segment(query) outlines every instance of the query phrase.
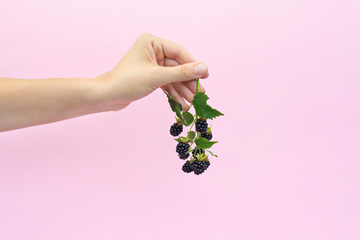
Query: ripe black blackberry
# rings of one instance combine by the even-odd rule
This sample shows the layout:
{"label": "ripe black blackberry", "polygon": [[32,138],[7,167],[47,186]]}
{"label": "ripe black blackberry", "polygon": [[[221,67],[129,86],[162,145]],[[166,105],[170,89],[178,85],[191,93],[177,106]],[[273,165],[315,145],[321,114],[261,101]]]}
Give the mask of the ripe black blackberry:
{"label": "ripe black blackberry", "polygon": [[190,155],[189,153],[185,154],[180,154],[178,155],[180,159],[184,159],[183,160],[187,159]]}
{"label": "ripe black blackberry", "polygon": [[204,153],[204,150],[200,148],[197,148],[192,151],[192,154],[195,158],[196,154],[198,154]]}
{"label": "ripe black blackberry", "polygon": [[201,161],[200,164],[204,170],[204,171],[208,169],[207,168],[210,166],[210,162],[208,161]]}
{"label": "ripe black blackberry", "polygon": [[198,175],[203,173],[205,171],[200,161],[196,160],[194,160],[191,164],[191,168],[193,172],[194,170],[194,174]]}
{"label": "ripe black blackberry", "polygon": [[177,144],[176,151],[179,155],[185,155],[186,153],[189,149],[190,145],[187,143],[180,142]]}
{"label": "ripe black blackberry", "polygon": [[197,132],[204,133],[206,132],[208,126],[208,122],[207,124],[206,119],[205,120],[201,119],[197,119],[196,123],[195,124],[195,128]]}
{"label": "ripe black blackberry", "polygon": [[182,133],[183,129],[183,126],[181,122],[177,122],[179,123],[174,123],[170,128],[170,134],[173,136],[177,136]]}
{"label": "ripe black blackberry", "polygon": [[205,138],[210,141],[213,137],[212,133],[211,132],[209,133],[201,133],[201,137]]}
{"label": "ripe black blackberry", "polygon": [[192,172],[191,165],[190,166],[190,161],[186,161],[186,162],[182,167],[182,171],[186,172],[184,173],[188,173]]}

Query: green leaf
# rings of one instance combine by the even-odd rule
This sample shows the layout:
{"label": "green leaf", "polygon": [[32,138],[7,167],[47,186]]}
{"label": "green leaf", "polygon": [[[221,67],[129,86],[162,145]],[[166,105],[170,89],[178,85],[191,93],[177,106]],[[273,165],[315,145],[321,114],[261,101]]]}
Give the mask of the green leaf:
{"label": "green leaf", "polygon": [[189,131],[187,135],[187,138],[189,138],[189,140],[193,140],[195,137],[195,132],[193,131]]}
{"label": "green leaf", "polygon": [[169,104],[173,112],[175,112],[178,118],[180,118],[180,119],[184,124],[185,120],[181,113],[182,109],[182,105],[175,100],[172,96],[165,92],[164,92],[167,96]]}
{"label": "green leaf", "polygon": [[208,152],[213,156],[218,158],[218,156],[210,151],[209,150],[205,150]]}
{"label": "green leaf", "polygon": [[185,126],[190,126],[194,120],[194,117],[190,112],[186,111],[182,113],[184,121],[185,122],[183,122]]}
{"label": "green leaf", "polygon": [[195,109],[196,113],[200,118],[207,119],[212,119],[218,116],[225,115],[207,104],[207,100],[210,98],[207,95],[201,92],[197,92],[192,103]]}
{"label": "green leaf", "polygon": [[173,112],[182,111],[182,105],[175,100],[172,96],[165,92],[164,92],[167,96],[169,104]]}
{"label": "green leaf", "polygon": [[210,141],[205,138],[200,137],[200,138],[195,140],[195,144],[199,147],[203,149],[211,148],[216,142],[217,144],[217,141]]}
{"label": "green leaf", "polygon": [[176,137],[175,141],[180,142],[188,142],[189,141],[188,137],[183,137],[181,136],[177,138]]}

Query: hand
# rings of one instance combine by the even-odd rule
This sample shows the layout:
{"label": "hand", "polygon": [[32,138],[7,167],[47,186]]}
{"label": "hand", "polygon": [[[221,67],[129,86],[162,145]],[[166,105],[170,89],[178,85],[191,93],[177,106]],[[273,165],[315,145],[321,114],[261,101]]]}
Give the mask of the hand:
{"label": "hand", "polygon": [[[124,108],[134,101],[146,96],[158,88],[167,92],[177,100],[183,107],[186,111],[188,104],[184,101],[191,103],[196,92],[196,78],[208,78],[208,67],[204,64],[199,62],[185,49],[179,45],[164,39],[148,34],[142,34],[131,48],[114,69],[98,77],[96,80],[101,86],[98,93],[107,110],[119,110]],[[204,87],[200,86],[201,91],[205,91]]]}

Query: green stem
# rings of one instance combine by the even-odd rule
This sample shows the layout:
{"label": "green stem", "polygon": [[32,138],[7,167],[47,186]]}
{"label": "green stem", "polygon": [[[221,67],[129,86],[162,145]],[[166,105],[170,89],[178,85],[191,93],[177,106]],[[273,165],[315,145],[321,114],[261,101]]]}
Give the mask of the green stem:
{"label": "green stem", "polygon": [[190,104],[192,105],[190,105],[188,110],[186,111],[189,111],[193,105],[193,103]]}
{"label": "green stem", "polygon": [[193,126],[196,121],[197,117],[197,115],[195,115],[194,120],[191,125],[190,128],[189,132],[190,131],[191,131]]}
{"label": "green stem", "polygon": [[198,77],[197,82],[197,92],[200,92],[200,81]]}

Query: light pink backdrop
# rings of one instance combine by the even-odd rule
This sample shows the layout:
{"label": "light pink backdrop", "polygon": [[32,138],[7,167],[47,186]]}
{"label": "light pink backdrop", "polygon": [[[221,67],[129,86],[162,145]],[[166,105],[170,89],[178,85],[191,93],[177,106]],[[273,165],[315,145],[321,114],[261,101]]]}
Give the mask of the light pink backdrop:
{"label": "light pink backdrop", "polygon": [[148,32],[178,42],[190,50],[195,57],[209,65],[211,77],[203,82],[211,99],[210,103],[227,114],[212,123],[215,139],[221,142],[213,148],[220,158],[212,160],[212,165],[204,176],[185,175],[180,170],[182,163],[175,154],[175,143],[167,132],[174,119],[161,90],[119,112],[97,114],[48,125],[19,130],[0,134],[0,240],[55,240],[182,239],[311,240],[360,240],[360,69],[360,1],[313,0],[193,1],[189,0],[175,1],[164,0],[140,1],[39,0],[33,1],[3,0],[0,4],[0,76],[24,78],[65,77],[94,77],[113,67],[141,33]]}

